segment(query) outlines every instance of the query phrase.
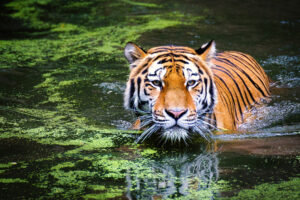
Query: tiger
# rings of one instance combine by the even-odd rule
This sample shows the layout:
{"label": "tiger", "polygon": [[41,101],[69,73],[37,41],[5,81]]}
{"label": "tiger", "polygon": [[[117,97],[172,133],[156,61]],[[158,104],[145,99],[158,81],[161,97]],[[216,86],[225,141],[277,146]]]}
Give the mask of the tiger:
{"label": "tiger", "polygon": [[134,129],[141,129],[145,131],[137,138],[136,142],[141,142],[150,137],[153,133],[157,133],[162,139],[174,141],[185,141],[193,135],[198,134],[206,140],[210,140],[216,133],[212,130],[227,130],[236,131],[245,120],[244,112],[249,110],[270,97],[270,80],[264,70],[253,57],[247,54],[235,51],[231,51],[217,52],[214,39],[195,50],[189,47],[170,45],[154,47],[146,51],[134,43],[130,42],[125,46],[124,54],[130,65],[130,72],[124,95],[124,105],[125,109],[132,110],[138,117],[133,126]]}

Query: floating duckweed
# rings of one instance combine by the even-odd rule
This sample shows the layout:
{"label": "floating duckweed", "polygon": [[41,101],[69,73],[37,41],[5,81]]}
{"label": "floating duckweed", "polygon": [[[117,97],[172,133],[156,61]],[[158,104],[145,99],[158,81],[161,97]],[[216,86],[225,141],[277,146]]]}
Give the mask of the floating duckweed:
{"label": "floating duckweed", "polygon": [[280,200],[284,199],[289,200],[299,199],[300,195],[300,189],[299,191],[300,182],[300,178],[293,178],[293,179],[279,183],[275,184],[269,183],[265,183],[260,185],[256,185],[254,189],[248,189],[242,190],[237,194],[239,195],[229,198],[223,198],[221,199],[236,200],[240,199],[251,200],[261,199],[270,200]]}
{"label": "floating duckweed", "polygon": [[25,180],[18,178],[13,179],[7,178],[0,178],[0,183],[8,184],[13,183],[26,183],[29,181]]}
{"label": "floating duckweed", "polygon": [[[117,117],[130,118],[122,109],[122,95],[124,88],[115,89],[115,84],[125,85],[128,67],[123,56],[123,48],[127,42],[140,40],[142,35],[151,31],[189,25],[195,30],[206,29],[207,25],[199,27],[195,22],[204,21],[203,13],[211,14],[205,6],[201,12],[197,10],[196,16],[184,11],[181,3],[171,2],[176,6],[165,8],[171,4],[158,1],[117,0],[113,1],[103,0],[70,1],[48,0],[15,0],[3,2],[1,17],[13,22],[11,26],[3,28],[6,33],[0,41],[0,73],[1,77],[0,108],[0,137],[4,144],[4,157],[0,166],[0,172],[1,194],[8,199],[22,198],[27,199],[119,199],[129,196],[142,199],[160,198],[199,199],[213,199],[229,187],[227,182],[217,181],[218,173],[218,161],[216,157],[201,154],[199,159],[190,154],[182,155],[176,151],[172,152],[173,156],[160,154],[157,149],[135,144],[133,134],[140,132],[129,130],[119,130],[108,122],[113,118],[109,115],[117,113]],[[260,193],[264,190],[277,193],[290,187],[282,185],[274,192],[270,183],[270,188],[256,186]],[[299,194],[294,190],[299,181],[291,182],[291,193]],[[242,191],[237,197],[249,198]],[[6,144],[6,138],[16,141]],[[210,14],[208,23],[215,21]],[[105,91],[110,84],[114,86],[109,91]],[[191,36],[192,31],[185,31],[185,34]],[[96,86],[102,84],[102,89]]]}
{"label": "floating duckweed", "polygon": [[148,149],[144,149],[141,153],[142,156],[146,156],[153,155],[157,154],[157,151],[153,149],[147,148]]}
{"label": "floating duckweed", "polygon": [[90,188],[91,189],[93,190],[93,194],[88,194],[83,196],[84,199],[110,199],[118,197],[123,195],[124,194],[124,190],[123,188],[115,187],[108,187],[101,185],[91,185]]}
{"label": "floating duckweed", "polygon": [[76,165],[74,163],[68,162],[63,162],[65,163],[61,163],[51,168],[51,170],[58,170],[68,167],[73,167]]}
{"label": "floating duckweed", "polygon": [[16,165],[16,163],[12,162],[11,163],[3,164],[5,163],[0,163],[0,169],[4,168],[8,168],[14,165]]}
{"label": "floating duckweed", "polygon": [[156,4],[150,3],[140,2],[129,0],[122,0],[122,2],[132,5],[137,6],[147,7],[154,8],[158,8],[163,6],[161,6]]}

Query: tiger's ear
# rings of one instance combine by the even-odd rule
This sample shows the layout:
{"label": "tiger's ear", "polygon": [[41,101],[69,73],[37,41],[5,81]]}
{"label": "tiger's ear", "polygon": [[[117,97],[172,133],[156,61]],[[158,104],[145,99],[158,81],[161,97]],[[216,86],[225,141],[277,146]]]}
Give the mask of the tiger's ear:
{"label": "tiger's ear", "polygon": [[197,51],[196,49],[197,54],[201,56],[200,57],[205,61],[208,61],[215,56],[216,51],[215,44],[214,40],[211,40],[211,41],[207,43],[202,45]]}
{"label": "tiger's ear", "polygon": [[126,58],[130,64],[134,63],[135,61],[143,58],[146,56],[146,52],[144,50],[133,43],[129,42],[125,47],[124,54]]}

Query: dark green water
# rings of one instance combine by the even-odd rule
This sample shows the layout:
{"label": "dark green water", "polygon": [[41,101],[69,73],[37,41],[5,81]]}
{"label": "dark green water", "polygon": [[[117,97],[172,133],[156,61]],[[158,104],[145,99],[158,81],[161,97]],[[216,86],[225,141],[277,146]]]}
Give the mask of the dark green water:
{"label": "dark green water", "polygon": [[[95,1],[21,0],[9,1],[5,0],[0,2],[0,187],[0,199],[220,199],[300,199],[300,193],[300,72],[300,4],[298,0],[253,1],[209,1],[189,0],[175,1],[99,0]],[[146,49],[158,45],[170,44],[189,46],[197,48],[212,38],[216,41],[218,51],[235,50],[249,53],[257,59],[275,83],[272,89],[272,102],[255,111],[256,120],[243,124],[240,131],[245,134],[237,136],[232,134],[220,137],[215,144],[206,144],[197,139],[188,146],[176,146],[170,147],[154,145],[150,142],[140,145],[134,143],[135,138],[139,133],[128,129],[130,123],[134,121],[134,115],[123,109],[122,97],[128,73],[128,65],[123,56],[123,48],[127,42],[132,41],[142,46]]]}

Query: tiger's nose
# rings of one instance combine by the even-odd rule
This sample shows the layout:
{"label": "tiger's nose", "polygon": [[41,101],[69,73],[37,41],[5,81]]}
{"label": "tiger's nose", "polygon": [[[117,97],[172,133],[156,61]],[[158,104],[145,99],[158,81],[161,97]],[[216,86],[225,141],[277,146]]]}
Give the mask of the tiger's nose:
{"label": "tiger's nose", "polygon": [[174,108],[176,109],[165,109],[165,112],[171,117],[175,119],[179,119],[181,117],[186,113],[187,113],[188,109]]}

